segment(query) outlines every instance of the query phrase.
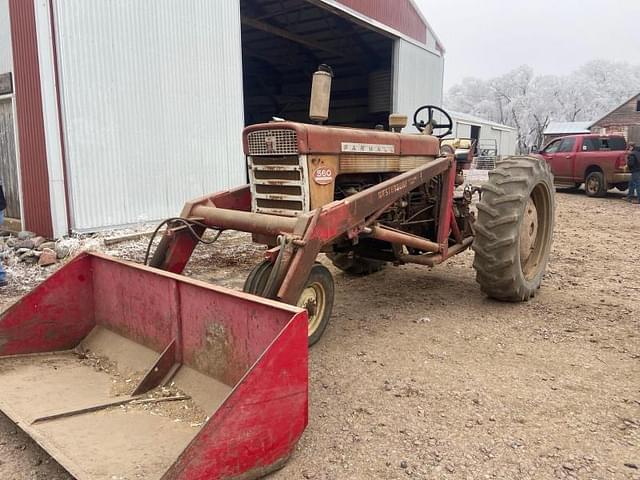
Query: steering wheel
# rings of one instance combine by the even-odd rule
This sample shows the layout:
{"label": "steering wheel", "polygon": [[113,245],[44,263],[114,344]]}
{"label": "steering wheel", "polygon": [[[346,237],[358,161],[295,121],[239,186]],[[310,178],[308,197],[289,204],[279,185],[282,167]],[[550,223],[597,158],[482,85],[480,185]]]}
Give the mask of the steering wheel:
{"label": "steering wheel", "polygon": [[[424,132],[425,129],[430,126],[432,130],[431,134],[438,138],[443,138],[451,133],[452,133],[453,121],[450,115],[442,108],[432,105],[426,105],[417,109],[414,115],[414,125],[420,132]],[[447,123],[440,124],[434,121],[434,112],[441,112],[446,118]],[[425,123],[424,120],[418,120],[420,113],[424,110],[428,110],[428,122]],[[445,133],[439,134],[432,133],[436,130],[442,130],[445,129]]]}

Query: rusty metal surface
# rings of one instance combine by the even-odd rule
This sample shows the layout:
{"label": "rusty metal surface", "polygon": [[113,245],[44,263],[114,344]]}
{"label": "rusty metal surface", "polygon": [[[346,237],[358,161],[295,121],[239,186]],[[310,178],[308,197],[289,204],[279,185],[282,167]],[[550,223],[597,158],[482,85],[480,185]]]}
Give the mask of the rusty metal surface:
{"label": "rusty metal surface", "polygon": [[[163,236],[151,260],[150,265],[157,268],[174,273],[182,273],[198,242],[190,232],[184,228],[180,230],[167,230]],[[246,212],[251,210],[251,199],[249,186],[245,185],[237,188],[197,198],[186,203],[181,213],[181,217],[186,219],[192,217],[192,210],[199,205],[214,206]],[[198,235],[204,234],[204,229],[198,226],[193,226],[194,230]]]}
{"label": "rusty metal surface", "polygon": [[297,218],[246,212],[203,206],[196,206],[192,211],[192,216],[204,219],[204,222],[214,228],[231,229],[246,232],[251,232],[269,235],[277,235],[281,233],[292,233],[297,222]]}
{"label": "rusty metal surface", "polygon": [[165,379],[176,363],[179,358],[177,355],[177,343],[175,338],[160,355],[154,365],[149,369],[133,391],[132,396],[141,395],[161,385],[161,382]]}
{"label": "rusty metal surface", "polygon": [[451,158],[444,157],[433,161],[421,167],[395,177],[351,196],[341,201],[334,202],[319,209],[307,216],[310,222],[304,233],[305,247],[297,250],[286,270],[286,275],[278,292],[278,298],[287,303],[295,304],[304,286],[317,255],[325,244],[329,243],[353,229],[365,225],[367,217],[376,214],[381,207],[396,201],[414,189],[455,166]]}
{"label": "rusty metal surface", "polygon": [[393,244],[403,245],[420,250],[437,253],[441,251],[441,246],[438,244],[420,237],[386,227],[381,225],[372,227],[371,237],[379,240],[386,241]]}
{"label": "rusty metal surface", "polygon": [[455,189],[456,169],[456,163],[453,156],[449,156],[451,164],[449,168],[443,176],[442,181],[443,189],[440,196],[440,208],[438,218],[439,219],[438,226],[437,242],[443,247],[443,256],[447,255],[448,240],[450,235],[453,204],[453,197]]}
{"label": "rusty metal surface", "polygon": [[[296,131],[299,154],[362,154],[381,153],[391,155],[416,156],[427,156],[436,157],[439,153],[439,139],[426,135],[413,135],[382,131],[357,129],[341,127],[330,127],[290,122],[281,122],[277,124],[279,129]],[[243,142],[245,154],[249,156],[249,149],[248,137],[256,132],[267,130],[271,132],[274,128],[274,124],[261,124],[248,127],[243,132]],[[275,141],[274,150],[279,148],[276,137]]]}
{"label": "rusty metal surface", "polygon": [[439,264],[469,248],[473,242],[473,237],[467,237],[460,243],[449,247],[446,254],[426,255],[403,255],[399,257],[399,260],[406,263],[414,263],[433,267]]}

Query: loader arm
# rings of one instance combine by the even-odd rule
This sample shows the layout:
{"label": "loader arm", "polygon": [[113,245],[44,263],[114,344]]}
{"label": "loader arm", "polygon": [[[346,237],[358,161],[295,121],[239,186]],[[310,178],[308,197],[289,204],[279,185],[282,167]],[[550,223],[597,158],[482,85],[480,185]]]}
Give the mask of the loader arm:
{"label": "loader arm", "polygon": [[[452,207],[456,165],[452,156],[439,158],[341,200],[335,201],[315,210],[297,217],[288,217],[250,212],[250,192],[247,186],[201,198],[187,203],[182,212],[183,218],[199,221],[211,228],[225,230],[229,229],[284,238],[283,263],[276,274],[277,284],[275,299],[294,305],[300,295],[317,256],[324,246],[345,235],[352,241],[363,235],[400,245],[411,245],[433,254],[431,259],[424,262],[438,263],[448,257],[449,249],[448,240],[455,222]],[[437,242],[379,225],[375,222],[381,212],[413,190],[440,174],[443,178],[443,189]],[[182,272],[198,241],[190,230],[180,226],[167,230],[151,262],[151,266],[176,273]],[[470,246],[470,239],[461,239],[454,252]],[[460,231],[454,227],[454,237],[460,237]]]}

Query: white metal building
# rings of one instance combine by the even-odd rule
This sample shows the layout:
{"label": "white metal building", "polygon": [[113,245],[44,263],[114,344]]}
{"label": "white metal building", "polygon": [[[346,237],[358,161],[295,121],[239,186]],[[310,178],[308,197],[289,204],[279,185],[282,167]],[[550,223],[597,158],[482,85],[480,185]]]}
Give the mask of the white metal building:
{"label": "white metal building", "polygon": [[422,104],[441,105],[445,49],[412,0],[45,0],[0,0],[0,74],[10,74],[11,87],[0,99],[9,102],[17,148],[3,162],[15,161],[22,223],[25,228],[53,236],[155,220],[176,214],[187,199],[245,183],[246,177],[240,132],[245,125],[269,120],[273,115],[306,122],[311,74],[321,62],[333,66],[335,77],[330,122],[371,128],[394,111],[409,115]]}
{"label": "white metal building", "polygon": [[468,114],[452,111],[448,111],[454,121],[453,132],[450,138],[461,138],[476,139],[479,150],[493,148],[497,148],[496,156],[504,156],[515,155],[517,142],[517,130],[512,127],[494,122]]}

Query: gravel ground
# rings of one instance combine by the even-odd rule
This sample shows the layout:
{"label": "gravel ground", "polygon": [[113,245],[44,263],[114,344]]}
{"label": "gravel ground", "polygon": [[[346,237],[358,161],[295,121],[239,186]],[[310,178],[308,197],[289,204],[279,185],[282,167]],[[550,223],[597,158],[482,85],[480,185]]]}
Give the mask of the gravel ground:
{"label": "gravel ground", "polygon": [[[471,251],[432,271],[416,266],[393,267],[367,278],[350,278],[336,271],[336,303],[332,322],[320,343],[312,349],[310,361],[310,423],[292,459],[273,479],[503,479],[640,479],[640,283],[640,207],[622,202],[620,194],[592,200],[579,193],[560,192],[553,257],[543,289],[533,301],[525,304],[501,304],[485,299],[475,285]],[[0,417],[0,480],[69,480],[69,476],[4,417]],[[245,237],[224,238],[214,247],[200,247],[187,274],[233,287],[240,287],[248,270],[259,259],[259,250],[241,242]],[[110,252],[136,260],[142,257],[144,240],[116,247]],[[4,291],[0,304],[9,304],[19,292]]]}

